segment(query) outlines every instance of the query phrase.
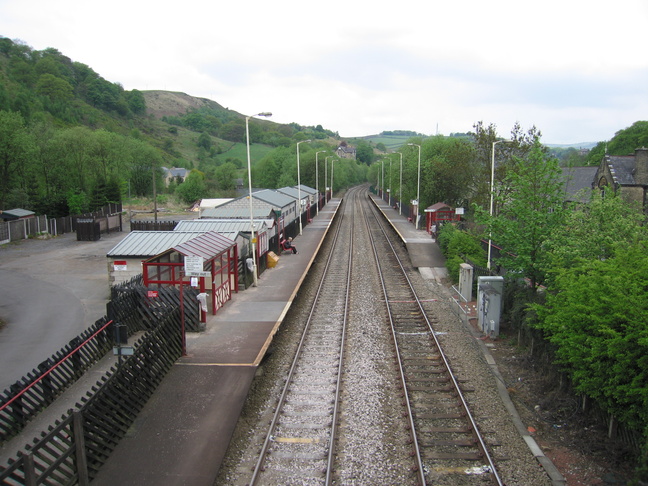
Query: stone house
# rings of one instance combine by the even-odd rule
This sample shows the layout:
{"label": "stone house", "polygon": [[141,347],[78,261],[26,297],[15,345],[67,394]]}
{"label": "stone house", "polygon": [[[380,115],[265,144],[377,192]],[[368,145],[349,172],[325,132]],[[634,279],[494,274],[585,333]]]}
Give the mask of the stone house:
{"label": "stone house", "polygon": [[620,193],[626,201],[640,203],[646,213],[648,209],[648,148],[643,147],[636,149],[634,154],[623,156],[614,156],[606,155],[601,162],[596,172],[592,187],[596,187],[602,191],[612,191],[615,193]]}

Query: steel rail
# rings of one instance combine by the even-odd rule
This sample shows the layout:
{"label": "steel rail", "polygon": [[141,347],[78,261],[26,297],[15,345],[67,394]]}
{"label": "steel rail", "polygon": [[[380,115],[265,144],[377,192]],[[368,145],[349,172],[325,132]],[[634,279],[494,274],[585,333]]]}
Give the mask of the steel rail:
{"label": "steel rail", "polygon": [[[503,486],[504,484],[499,476],[493,460],[489,452],[483,437],[474,418],[456,377],[453,372],[449,362],[435,333],[432,325],[429,319],[414,287],[385,229],[381,219],[377,214],[377,209],[372,205],[372,214],[379,226],[380,230],[385,237],[385,240],[389,246],[416,303],[424,319],[437,348],[444,366],[447,371],[452,383],[455,392],[456,392],[466,416],[470,423],[475,436],[479,444],[479,448],[488,464],[492,476],[498,486]],[[385,293],[385,300],[392,325],[393,325],[392,315],[390,310],[387,292],[381,269],[380,271],[381,284]],[[396,345],[398,359],[401,364],[401,375],[403,380],[405,379],[399,352]],[[409,397],[407,397],[408,411],[411,415],[411,408]],[[378,265],[380,270],[380,261],[377,256],[376,250],[374,249]],[[416,451],[420,461],[420,451],[417,444]],[[395,343],[396,341],[396,330],[392,327]],[[410,418],[413,424],[413,418],[410,414]],[[426,481],[423,477],[423,485]],[[372,246],[374,240],[372,236]]]}
{"label": "steel rail", "polygon": [[[274,432],[276,428],[287,396],[291,385],[293,376],[301,357],[302,351],[312,323],[318,303],[333,261],[336,255],[335,247],[338,243],[344,217],[341,211],[333,237],[332,249],[329,253],[308,317],[287,376],[285,384],[279,399],[271,422],[249,483],[252,486],[256,484],[260,477]],[[336,426],[338,411],[343,353],[345,341],[346,324],[348,312],[350,289],[351,265],[349,265],[347,276],[347,285],[345,299],[344,320],[342,328],[342,338],[340,346],[340,356],[332,418],[332,424],[327,457],[326,478],[326,485],[331,484],[332,479],[333,447],[337,430]],[[353,246],[352,244],[348,255],[352,255]],[[352,242],[354,232],[350,232]],[[344,199],[340,204],[345,204]]]}

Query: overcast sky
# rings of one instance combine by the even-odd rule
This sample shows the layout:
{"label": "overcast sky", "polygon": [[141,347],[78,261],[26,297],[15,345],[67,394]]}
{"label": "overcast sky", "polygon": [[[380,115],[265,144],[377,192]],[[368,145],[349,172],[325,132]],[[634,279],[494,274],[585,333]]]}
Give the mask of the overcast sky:
{"label": "overcast sky", "polygon": [[516,121],[526,130],[534,125],[543,133],[543,143],[573,143],[609,140],[617,131],[648,117],[648,56],[647,47],[648,0],[546,0],[540,3],[515,0],[474,0],[326,1],[220,1],[114,0],[108,3],[83,0],[0,0],[0,35],[21,40],[34,49],[54,48],[75,61],[86,64],[108,81],[119,83],[126,89],[178,91],[211,99],[246,116],[271,110],[274,122],[324,126],[346,137],[376,134],[384,130],[412,130],[429,135],[471,131],[474,122],[496,123],[499,135],[507,137]]}

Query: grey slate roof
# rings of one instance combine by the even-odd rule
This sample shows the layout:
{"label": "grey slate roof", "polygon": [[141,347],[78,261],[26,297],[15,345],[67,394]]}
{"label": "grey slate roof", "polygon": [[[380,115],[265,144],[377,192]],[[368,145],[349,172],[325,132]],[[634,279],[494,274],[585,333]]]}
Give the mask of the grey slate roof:
{"label": "grey slate roof", "polygon": [[311,195],[315,195],[317,194],[317,190],[314,188],[301,184],[302,185],[295,186],[293,187],[298,188],[303,192],[305,192]]}
{"label": "grey slate roof", "polygon": [[582,167],[568,167],[562,168],[562,174],[565,186],[564,189],[567,200],[585,202],[589,200],[591,188],[598,169],[598,167],[586,166]]}
{"label": "grey slate roof", "polygon": [[634,156],[607,156],[607,162],[615,179],[615,181],[622,185],[635,184],[635,180],[633,175],[633,171],[636,164]]}
{"label": "grey slate roof", "polygon": [[273,190],[268,189],[264,189],[264,190],[253,192],[252,196],[255,198],[268,203],[277,208],[283,208],[295,202],[296,198],[292,198],[286,195]]}
{"label": "grey slate roof", "polygon": [[1,211],[0,212],[0,218],[5,219],[17,219],[29,217],[34,216],[35,212],[19,208],[14,209]]}
{"label": "grey slate roof", "polygon": [[[197,220],[184,220],[179,222],[174,231],[192,231],[197,232],[214,231],[221,234],[237,234],[240,232],[250,232],[250,219],[199,219]],[[269,221],[264,219],[255,219],[255,231],[264,230],[270,225],[274,224],[273,220]]]}
{"label": "grey slate roof", "polygon": [[201,235],[201,233],[193,232],[165,231],[134,231],[129,234],[107,253],[107,257],[140,257],[145,258],[154,256],[189,240]]}
{"label": "grey slate roof", "polygon": [[[226,204],[213,208],[209,208],[202,210],[201,219],[250,219],[250,211],[249,207],[242,207],[227,203]],[[254,219],[268,219],[271,215],[271,210],[267,207],[261,207],[253,206],[252,213]]]}
{"label": "grey slate roof", "polygon": [[301,195],[301,199],[307,199],[309,195],[306,191],[302,190],[300,195],[297,186],[294,187],[286,187],[277,189],[278,192],[288,196],[295,200],[297,200]]}

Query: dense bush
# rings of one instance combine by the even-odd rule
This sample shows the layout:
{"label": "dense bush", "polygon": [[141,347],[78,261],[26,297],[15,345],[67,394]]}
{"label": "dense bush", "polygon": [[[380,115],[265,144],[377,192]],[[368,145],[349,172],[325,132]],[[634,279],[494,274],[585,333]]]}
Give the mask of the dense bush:
{"label": "dense bush", "polygon": [[486,266],[486,256],[478,238],[471,234],[461,230],[452,224],[446,224],[440,227],[438,234],[438,243],[442,252],[446,258],[446,266],[450,277],[453,282],[458,282],[460,265],[468,259],[477,265]]}

